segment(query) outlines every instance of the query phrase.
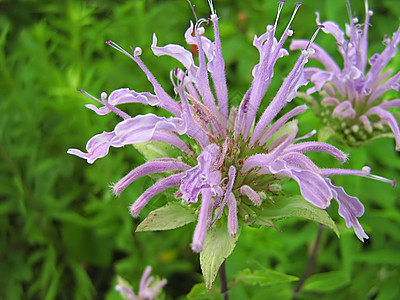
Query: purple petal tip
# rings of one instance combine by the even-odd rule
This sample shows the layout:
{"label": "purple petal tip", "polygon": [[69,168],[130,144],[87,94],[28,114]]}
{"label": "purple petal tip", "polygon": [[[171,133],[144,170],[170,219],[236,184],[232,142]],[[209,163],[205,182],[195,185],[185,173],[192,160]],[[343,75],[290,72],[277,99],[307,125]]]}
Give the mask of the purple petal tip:
{"label": "purple petal tip", "polygon": [[300,2],[296,2],[295,4],[296,6],[300,6],[304,3]]}
{"label": "purple petal tip", "polygon": [[397,184],[396,180],[397,179],[393,178],[392,183],[392,187],[395,188]]}

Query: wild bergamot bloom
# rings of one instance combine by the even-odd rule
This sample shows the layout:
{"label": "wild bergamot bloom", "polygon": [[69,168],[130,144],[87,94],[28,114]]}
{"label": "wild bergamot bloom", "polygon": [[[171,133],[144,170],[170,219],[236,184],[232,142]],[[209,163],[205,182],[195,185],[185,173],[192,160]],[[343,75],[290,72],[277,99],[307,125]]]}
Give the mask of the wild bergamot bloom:
{"label": "wild bergamot bloom", "polygon": [[[365,0],[365,23],[358,24],[358,19],[352,16],[349,0],[346,0],[350,20],[350,24],[346,24],[346,34],[349,39],[345,39],[345,34],[336,23],[329,21],[324,22],[322,30],[335,38],[338,49],[343,58],[343,68],[341,68],[327,52],[316,44],[310,46],[316,51],[309,57],[322,63],[324,69],[314,67],[306,68],[305,73],[307,78],[315,85],[306,91],[309,95],[319,91],[322,98],[321,107],[317,106],[317,111],[322,114],[325,125],[333,129],[336,135],[351,146],[359,146],[364,142],[372,139],[394,135],[396,143],[396,150],[400,151],[400,132],[398,122],[392,113],[388,109],[400,107],[400,99],[390,99],[386,92],[393,90],[400,91],[400,71],[393,76],[393,69],[385,69],[397,51],[397,47],[400,42],[400,26],[391,39],[387,36],[384,41],[386,46],[382,53],[376,53],[367,59],[368,47],[368,33],[372,12],[368,7],[368,1]],[[305,40],[298,40],[291,44],[290,49],[301,49],[309,43]],[[318,13],[316,23],[320,25],[320,19]]]}
{"label": "wild bergamot bloom", "polygon": [[[258,49],[260,57],[252,71],[253,81],[238,107],[229,107],[224,60],[222,56],[217,14],[209,0],[214,34],[214,42],[203,35],[208,21],[203,18],[191,24],[185,35],[186,43],[198,47],[198,65],[194,59],[192,53],[180,45],[172,44],[161,47],[157,45],[157,37],[153,35],[152,52],[158,56],[167,55],[176,59],[184,66],[184,70],[177,68],[171,71],[171,78],[177,98],[173,98],[165,92],[154,76],[141,60],[142,49],[134,48],[132,55],[111,41],[107,43],[130,58],[143,70],[154,89],[154,94],[149,92],[137,92],[126,88],[115,90],[108,97],[104,92],[99,100],[85,93],[103,105],[99,108],[93,105],[86,105],[100,115],[114,112],[124,119],[112,131],[100,133],[89,140],[86,147],[87,153],[72,148],[67,152],[86,159],[90,163],[108,154],[109,148],[141,143],[140,148],[146,156],[146,145],[166,143],[180,150],[176,156],[154,158],[133,170],[113,186],[114,193],[118,195],[134,181],[140,177],[165,171],[166,176],[146,190],[133,204],[130,209],[132,216],[137,217],[145,205],[156,195],[172,187],[176,188],[174,205],[169,205],[148,216],[140,226],[149,229],[166,229],[178,227],[197,219],[197,225],[193,234],[192,249],[196,252],[201,252],[200,258],[204,276],[209,273],[204,268],[211,268],[212,277],[205,280],[209,288],[220,264],[234,249],[242,225],[259,226],[264,225],[273,226],[273,221],[287,216],[303,216],[335,228],[325,210],[333,198],[339,203],[339,214],[345,219],[347,227],[352,227],[359,239],[368,238],[357,218],[363,216],[364,208],[359,199],[348,195],[342,187],[335,186],[329,177],[336,174],[365,176],[392,182],[372,175],[368,166],[361,170],[329,169],[320,168],[306,156],[305,152],[325,152],[343,163],[348,158],[342,151],[328,144],[314,141],[307,141],[315,132],[298,137],[298,120],[291,120],[306,110],[305,104],[296,107],[273,122],[287,102],[296,97],[298,88],[306,84],[304,66],[314,50],[310,46],[315,36],[308,43],[275,96],[260,117],[256,120],[258,109],[274,74],[274,66],[278,58],[289,54],[282,46],[286,39],[293,34],[290,25],[301,3],[296,3],[292,17],[279,40],[275,39],[275,32],[284,1],[278,2],[278,12],[274,25],[268,25],[265,33],[254,38],[253,44]],[[161,117],[154,114],[139,115],[132,117],[116,107],[123,103],[142,103],[160,107],[171,113],[171,117]],[[282,185],[290,179],[295,179],[300,189],[301,196],[290,197],[285,193]],[[168,222],[160,226],[161,221]]]}

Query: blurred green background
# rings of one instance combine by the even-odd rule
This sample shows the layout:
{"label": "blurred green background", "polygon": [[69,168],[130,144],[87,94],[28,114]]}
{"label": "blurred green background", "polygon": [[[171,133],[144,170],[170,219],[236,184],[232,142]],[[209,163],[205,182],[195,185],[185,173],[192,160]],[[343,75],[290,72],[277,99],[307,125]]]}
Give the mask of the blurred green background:
{"label": "blurred green background", "polygon": [[[3,96],[0,106],[0,299],[121,299],[114,289],[117,273],[131,282],[136,292],[142,272],[148,264],[153,267],[153,273],[169,280],[164,292],[167,299],[184,299],[194,284],[202,282],[197,253],[193,253],[190,246],[194,225],[166,232],[134,233],[140,220],[130,218],[128,207],[153,180],[146,178],[139,179],[117,199],[108,187],[145,160],[131,147],[111,150],[108,156],[89,165],[83,160],[65,153],[69,147],[84,149],[87,140],[95,134],[111,130],[119,120],[114,116],[98,116],[83,106],[92,101],[75,90],[80,87],[97,96],[103,91],[108,92],[125,86],[138,91],[152,91],[151,86],[137,66],[126,57],[103,43],[110,38],[128,50],[130,45],[143,47],[142,59],[168,92],[172,93],[168,70],[180,64],[166,57],[156,58],[150,50],[153,31],[157,34],[159,46],[169,43],[185,44],[183,35],[193,17],[190,7],[185,0],[158,1],[154,0],[100,1],[0,0],[0,91]],[[367,208],[361,222],[371,238],[362,244],[337,214],[337,206],[334,202],[329,210],[341,229],[341,239],[325,229],[313,275],[306,283],[298,299],[400,299],[400,204],[399,188],[392,189],[390,185],[364,178],[342,177],[334,180],[346,188],[349,194],[358,196]],[[244,268],[260,269],[268,268],[300,277],[304,271],[318,228],[318,224],[299,220],[285,220],[276,225],[282,232],[270,228],[244,229],[235,250],[227,262],[228,280]],[[267,24],[273,23],[276,13],[276,1],[244,0],[238,1],[214,0],[220,19],[220,28],[231,100],[236,105],[250,84],[252,67],[258,60],[258,52],[252,45],[253,36],[262,34]],[[375,174],[400,180],[400,155],[395,152],[393,139],[381,139],[358,149],[343,149],[351,155],[345,168],[360,168],[365,165],[371,166]],[[343,28],[347,18],[345,0],[312,1],[305,0],[292,26],[295,38],[310,38],[315,30],[315,10],[321,11],[321,20],[335,20]],[[390,35],[399,27],[400,1],[383,0],[369,4],[375,13],[371,20],[369,56],[383,49],[382,41],[385,33]],[[289,299],[296,283],[288,283],[269,287],[237,286],[231,290],[231,299],[275,299]],[[300,53],[293,53],[277,64],[275,79],[267,96],[273,95]],[[319,125],[311,112],[301,115],[300,127],[304,133]],[[320,32],[316,42],[328,48],[331,54],[338,57],[333,40]],[[278,32],[282,32],[292,12],[294,1],[286,1]],[[208,17],[207,1],[193,0],[198,17]],[[142,213],[142,217],[165,202],[165,197],[161,195],[153,199]],[[138,104],[125,107],[132,115],[157,111]],[[363,0],[352,0],[352,8],[362,21],[364,17]],[[390,64],[396,70],[400,70],[400,54]],[[322,165],[326,164],[326,156],[312,157]]]}

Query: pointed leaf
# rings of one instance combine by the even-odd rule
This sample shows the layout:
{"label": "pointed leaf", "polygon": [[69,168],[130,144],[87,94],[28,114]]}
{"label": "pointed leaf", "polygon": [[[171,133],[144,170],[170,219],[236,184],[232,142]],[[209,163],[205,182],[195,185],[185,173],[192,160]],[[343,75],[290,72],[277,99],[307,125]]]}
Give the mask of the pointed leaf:
{"label": "pointed leaf", "polygon": [[[271,206],[258,211],[257,210],[257,215],[260,215],[261,220],[264,220],[265,218],[269,219],[273,221],[279,219],[290,217],[299,217],[308,219],[322,224],[329,227],[335,232],[338,237],[340,236],[338,229],[336,225],[325,210],[319,208],[311,204],[305,200],[300,196],[288,196],[286,197],[281,197],[276,199],[275,204],[271,204]],[[257,223],[257,218],[255,220]]]}
{"label": "pointed leaf", "polygon": [[234,280],[235,284],[242,283],[254,285],[267,286],[279,283],[295,281],[298,280],[298,277],[282,273],[267,269],[263,270],[258,270],[252,271],[249,269],[245,269],[237,273]]}
{"label": "pointed leaf", "polygon": [[179,203],[175,202],[171,202],[166,205],[162,207],[151,212],[137,227],[136,232],[145,231],[168,230],[178,228],[195,221],[196,219],[194,212],[183,206]]}
{"label": "pointed leaf", "polygon": [[239,231],[235,238],[232,238],[228,232],[226,223],[215,228],[212,233],[208,232],[205,241],[203,250],[200,254],[200,263],[203,275],[207,289],[211,289],[214,282],[217,274],[221,265],[230,254],[231,254],[237,243],[239,235]]}
{"label": "pointed leaf", "polygon": [[313,291],[331,291],[337,289],[346,285],[350,282],[350,278],[349,274],[343,271],[331,271],[333,272],[328,272],[316,274],[309,277],[305,283],[304,290]]}

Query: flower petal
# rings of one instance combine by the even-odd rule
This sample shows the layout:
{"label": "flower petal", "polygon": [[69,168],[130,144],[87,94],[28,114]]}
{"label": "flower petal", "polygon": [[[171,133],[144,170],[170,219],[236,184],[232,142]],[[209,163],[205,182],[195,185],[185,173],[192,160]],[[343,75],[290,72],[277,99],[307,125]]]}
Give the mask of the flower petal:
{"label": "flower petal", "polygon": [[358,238],[362,241],[369,238],[358,221],[357,217],[361,217],[364,213],[365,210],[364,207],[357,197],[350,196],[344,191],[343,187],[338,187],[332,184],[330,179],[326,178],[326,182],[331,188],[333,193],[333,197],[336,199],[339,204],[339,214],[345,219],[347,228],[353,227],[354,231]]}
{"label": "flower petal", "polygon": [[236,199],[233,193],[230,193],[228,198],[227,205],[229,210],[228,215],[227,225],[229,234],[234,238],[236,236],[238,229],[237,209],[237,204]]}
{"label": "flower petal", "polygon": [[186,173],[180,173],[178,174],[172,175],[161,180],[157,182],[140,195],[138,199],[134,202],[130,208],[131,214],[133,217],[137,217],[145,205],[156,195],[168,188],[175,186],[179,186],[181,180]]}
{"label": "flower petal", "polygon": [[337,160],[341,162],[345,162],[346,161],[348,156],[342,151],[335,147],[329,144],[320,142],[302,142],[304,143],[300,143],[293,145],[289,146],[285,151],[286,152],[295,152],[299,153],[312,152],[324,152],[329,154],[336,158]]}
{"label": "flower petal", "polygon": [[179,45],[173,44],[169,44],[165,46],[161,47],[157,47],[157,38],[155,34],[153,34],[153,41],[151,47],[153,53],[157,56],[167,55],[172,57],[181,62],[188,71],[190,75],[197,71],[197,66],[195,66],[192,53],[181,46]]}
{"label": "flower petal", "polygon": [[114,194],[119,195],[129,185],[137,179],[146,175],[162,172],[165,172],[175,170],[186,170],[190,169],[190,166],[184,163],[177,159],[171,158],[167,158],[163,159],[158,159],[150,160],[136,168],[131,171],[120,180],[113,186],[113,190]]}
{"label": "flower petal", "polygon": [[86,159],[89,164],[92,164],[96,159],[101,158],[107,155],[109,151],[110,146],[114,146],[118,147],[120,145],[114,145],[112,141],[115,139],[115,132],[105,132],[93,136],[87,143],[86,147],[87,153],[85,153],[77,149],[70,149],[66,152],[69,154],[75,155],[82,158]]}
{"label": "flower petal", "polygon": [[211,219],[212,211],[212,207],[211,188],[203,188],[202,191],[202,197],[200,211],[197,224],[193,235],[192,246],[193,251],[198,253],[202,251],[205,239],[207,233],[207,229]]}
{"label": "flower petal", "polygon": [[128,88],[123,88],[115,90],[109,95],[108,100],[108,102],[112,105],[116,106],[116,105],[128,103],[137,103],[148,104],[152,106],[158,105],[160,102],[157,96],[149,92],[145,92],[139,93],[135,91]]}
{"label": "flower petal", "polygon": [[257,192],[247,185],[242,185],[239,190],[240,194],[247,196],[254,204],[258,206],[261,205],[261,199]]}
{"label": "flower petal", "polygon": [[162,117],[157,116],[153,114],[147,114],[145,115],[138,115],[133,118],[128,119],[121,122],[116,126],[114,131],[116,137],[120,143],[125,145],[129,144],[142,143],[151,140],[156,130],[167,130],[183,134],[186,132],[186,124],[181,118],[173,117],[168,118]]}

